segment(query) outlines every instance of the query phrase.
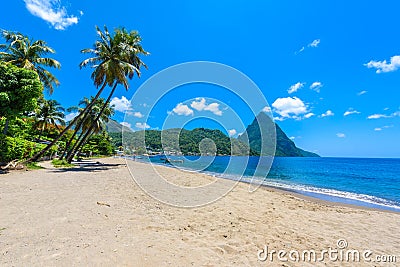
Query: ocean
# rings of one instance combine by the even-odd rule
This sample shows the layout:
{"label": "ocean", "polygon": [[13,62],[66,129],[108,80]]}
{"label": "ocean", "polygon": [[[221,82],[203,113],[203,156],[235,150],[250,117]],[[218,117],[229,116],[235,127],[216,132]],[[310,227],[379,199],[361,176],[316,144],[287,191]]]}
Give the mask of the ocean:
{"label": "ocean", "polygon": [[326,157],[316,158],[305,158],[275,157],[268,174],[269,164],[266,164],[261,176],[257,175],[253,176],[260,157],[232,157],[228,156],[206,157],[191,156],[179,157],[168,157],[172,162],[165,164],[161,156],[147,158],[135,159],[145,161],[149,160],[154,163],[203,172],[209,174],[223,178],[246,181],[251,177],[258,180],[261,184],[328,201],[400,212],[400,159],[346,158],[330,158]]}

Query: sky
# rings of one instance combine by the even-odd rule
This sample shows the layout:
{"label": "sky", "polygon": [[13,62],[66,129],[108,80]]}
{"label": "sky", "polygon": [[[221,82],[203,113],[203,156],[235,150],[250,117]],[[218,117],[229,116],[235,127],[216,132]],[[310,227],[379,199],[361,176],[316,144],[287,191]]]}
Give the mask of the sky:
{"label": "sky", "polygon": [[[90,78],[91,68],[79,70],[79,63],[87,57],[79,50],[91,47],[96,39],[95,25],[112,29],[123,26],[130,30],[138,30],[143,39],[142,45],[151,55],[142,58],[149,68],[143,70],[140,78],[136,77],[131,81],[129,90],[119,87],[112,101],[116,109],[114,119],[134,129],[161,129],[179,124],[187,128],[203,127],[218,128],[235,137],[243,131],[245,126],[252,122],[254,115],[248,107],[248,101],[215,84],[194,83],[180,86],[159,98],[150,111],[145,99],[135,99],[135,93],[143,87],[147,80],[168,67],[192,61],[212,61],[229,66],[241,72],[256,84],[268,103],[263,110],[271,110],[275,120],[298,147],[329,157],[400,157],[400,92],[400,38],[398,34],[400,23],[395,13],[400,7],[398,0],[376,1],[312,0],[296,1],[282,0],[278,1],[260,0],[144,1],[140,2],[121,0],[108,1],[66,0],[15,0],[2,3],[2,14],[0,18],[0,28],[23,33],[34,39],[44,39],[57,53],[51,56],[61,62],[61,70],[52,70],[61,83],[49,98],[58,100],[64,107],[74,106],[85,96],[95,95],[97,91]],[[129,121],[125,119],[125,111],[131,115]],[[257,104],[255,108],[261,111],[264,107]],[[241,120],[234,119],[236,113]]]}

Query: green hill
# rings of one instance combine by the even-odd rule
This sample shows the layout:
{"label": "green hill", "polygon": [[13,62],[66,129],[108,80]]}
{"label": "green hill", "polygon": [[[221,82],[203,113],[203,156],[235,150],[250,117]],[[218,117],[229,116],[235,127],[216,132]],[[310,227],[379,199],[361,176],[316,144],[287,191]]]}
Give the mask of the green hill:
{"label": "green hill", "polygon": [[[213,154],[222,155],[256,155],[257,153],[250,151],[249,146],[234,138],[230,138],[221,131],[202,128],[197,128],[192,130],[180,129],[169,129],[161,131],[157,130],[149,130],[133,132],[124,132],[124,143],[123,145],[132,151],[136,150],[143,151],[146,146],[147,151],[159,152],[180,153],[187,155],[215,155]],[[113,139],[113,142],[116,147],[122,146],[122,133],[109,133]]]}
{"label": "green hill", "polygon": [[[187,155],[215,155],[271,155],[275,152],[274,156],[291,157],[318,157],[316,153],[308,152],[296,147],[295,143],[289,139],[279,126],[273,122],[269,116],[262,112],[254,120],[247,128],[244,134],[237,138],[230,138],[221,131],[202,128],[198,128],[191,130],[182,129],[152,130],[138,131],[134,132],[115,121],[110,120],[107,126],[108,132],[113,139],[112,142],[117,147],[123,146],[130,152],[134,152],[145,153],[150,151],[157,152],[181,153]],[[261,152],[261,132],[264,132],[263,137],[266,145]],[[122,127],[124,130],[124,144],[122,144]],[[276,130],[276,150],[274,142],[274,133]]]}
{"label": "green hill", "polygon": [[[297,147],[293,141],[289,139],[280,127],[275,123],[272,120],[268,115],[263,112],[261,112],[246,129],[245,133],[238,137],[239,141],[246,142],[249,140],[250,148],[258,153],[261,153],[261,143],[262,137],[264,142],[264,148],[263,155],[271,155],[273,150],[273,135],[274,129],[271,127],[275,127],[276,135],[276,143],[275,156],[290,157],[319,157],[319,155],[311,152],[305,151]],[[261,137],[261,131],[264,134]]]}

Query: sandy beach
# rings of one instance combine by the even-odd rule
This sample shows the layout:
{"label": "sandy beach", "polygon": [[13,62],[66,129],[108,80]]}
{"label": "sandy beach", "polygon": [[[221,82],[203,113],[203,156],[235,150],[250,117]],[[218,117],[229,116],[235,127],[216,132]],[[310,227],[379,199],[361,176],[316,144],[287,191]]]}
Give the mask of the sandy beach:
{"label": "sandy beach", "polygon": [[[253,193],[248,193],[248,185],[240,183],[228,194],[214,203],[197,208],[178,208],[163,204],[149,196],[133,181],[124,159],[109,158],[98,160],[104,164],[66,170],[53,168],[48,164],[44,170],[21,171],[0,175],[0,266],[7,266],[299,266],[396,266],[396,263],[378,263],[376,256],[385,255],[395,255],[398,265],[400,261],[400,214],[389,212],[348,207],[302,198],[296,195],[267,188],[260,188]],[[372,251],[368,258],[372,261],[348,262],[330,259],[328,254],[322,262],[291,261],[287,253],[279,260],[277,254],[272,254],[274,260],[261,261],[257,256],[266,256],[260,251],[266,247],[270,250],[296,251],[313,250],[319,252],[328,248],[345,250]],[[170,178],[172,182],[186,186],[198,186],[215,178],[209,176],[158,166],[157,171]],[[131,171],[141,173],[153,167],[144,163],[129,162]]]}

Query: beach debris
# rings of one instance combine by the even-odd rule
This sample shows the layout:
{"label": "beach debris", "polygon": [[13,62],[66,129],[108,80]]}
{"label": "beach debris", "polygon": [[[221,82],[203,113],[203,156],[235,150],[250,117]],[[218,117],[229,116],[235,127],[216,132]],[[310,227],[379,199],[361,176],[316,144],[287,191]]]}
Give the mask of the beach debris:
{"label": "beach debris", "polygon": [[97,203],[98,205],[103,206],[111,207],[111,205],[106,203],[98,202]]}
{"label": "beach debris", "polygon": [[2,171],[3,170],[20,170],[25,168],[24,165],[19,162],[18,163],[18,159],[16,159],[10,162],[5,166],[4,167],[0,167]]}

